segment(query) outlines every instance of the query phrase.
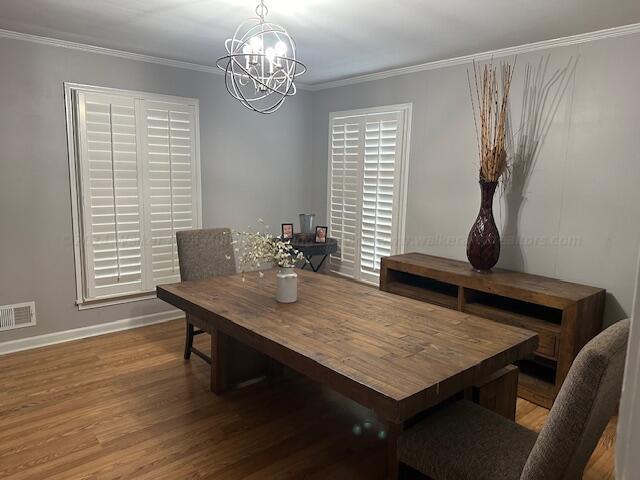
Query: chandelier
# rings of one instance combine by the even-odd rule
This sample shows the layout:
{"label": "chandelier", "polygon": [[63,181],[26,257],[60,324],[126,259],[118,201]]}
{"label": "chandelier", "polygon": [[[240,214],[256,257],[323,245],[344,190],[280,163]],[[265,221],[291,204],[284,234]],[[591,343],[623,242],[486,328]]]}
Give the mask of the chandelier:
{"label": "chandelier", "polygon": [[296,94],[295,78],[306,71],[306,66],[297,60],[294,41],[284,28],[276,24],[264,21],[269,11],[263,1],[261,0],[256,9],[257,18],[249,18],[237,28],[233,36],[225,41],[226,55],[218,59],[216,65],[225,72],[225,84],[228,92],[250,110],[264,114],[273,113],[281,106],[286,98]]}

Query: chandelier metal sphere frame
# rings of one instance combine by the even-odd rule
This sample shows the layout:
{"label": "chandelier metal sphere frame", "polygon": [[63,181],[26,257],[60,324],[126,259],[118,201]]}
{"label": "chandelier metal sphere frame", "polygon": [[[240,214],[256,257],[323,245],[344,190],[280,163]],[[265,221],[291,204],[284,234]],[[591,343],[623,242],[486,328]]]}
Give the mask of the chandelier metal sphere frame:
{"label": "chandelier metal sphere frame", "polygon": [[281,106],[286,98],[296,94],[295,78],[306,72],[306,66],[296,59],[296,49],[294,40],[282,26],[265,21],[265,17],[269,12],[263,0],[261,0],[256,9],[257,18],[251,18],[240,24],[233,36],[225,41],[227,54],[216,61],[217,66],[225,72],[225,84],[228,92],[250,110],[265,114],[273,113]]}

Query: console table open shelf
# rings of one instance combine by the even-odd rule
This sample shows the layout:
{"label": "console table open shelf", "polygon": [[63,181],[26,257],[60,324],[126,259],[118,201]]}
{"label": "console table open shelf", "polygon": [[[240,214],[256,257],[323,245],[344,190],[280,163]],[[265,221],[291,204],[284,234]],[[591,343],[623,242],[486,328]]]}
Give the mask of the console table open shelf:
{"label": "console table open shelf", "polygon": [[380,289],[385,291],[535,331],[539,337],[538,348],[532,358],[518,363],[520,370],[518,395],[539,405],[550,408],[575,357],[584,344],[601,330],[606,290],[535,275],[495,268],[491,273],[477,273],[465,262],[416,253],[382,258],[380,278]]}

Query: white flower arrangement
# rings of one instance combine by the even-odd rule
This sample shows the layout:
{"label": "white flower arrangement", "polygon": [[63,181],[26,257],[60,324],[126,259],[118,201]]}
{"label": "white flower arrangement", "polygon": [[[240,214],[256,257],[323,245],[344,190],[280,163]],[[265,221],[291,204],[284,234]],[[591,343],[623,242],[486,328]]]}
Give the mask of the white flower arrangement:
{"label": "white flower arrangement", "polygon": [[[251,231],[233,231],[232,234],[235,238],[232,242],[235,251],[238,255],[238,260],[241,273],[249,271],[259,270],[268,264],[272,264],[281,268],[291,268],[295,266],[298,261],[302,260],[306,261],[304,255],[292,246],[289,239],[285,240],[268,232],[264,233],[249,230]],[[263,219],[258,219],[259,223],[263,224],[267,231],[270,226],[264,225]],[[263,276],[262,271],[259,276]]]}

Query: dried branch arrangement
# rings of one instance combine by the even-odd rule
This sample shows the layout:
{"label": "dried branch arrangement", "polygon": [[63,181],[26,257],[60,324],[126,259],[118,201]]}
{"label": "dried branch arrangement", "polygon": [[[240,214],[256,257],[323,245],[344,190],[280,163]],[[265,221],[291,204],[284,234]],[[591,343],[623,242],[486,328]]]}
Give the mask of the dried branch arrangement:
{"label": "dried branch arrangement", "polygon": [[514,68],[508,63],[502,63],[499,76],[498,69],[492,63],[486,65],[481,69],[474,61],[473,66],[474,80],[473,84],[468,69],[467,75],[477,137],[481,179],[490,182],[497,182],[507,169],[506,132],[509,103],[508,102],[510,89]]}

